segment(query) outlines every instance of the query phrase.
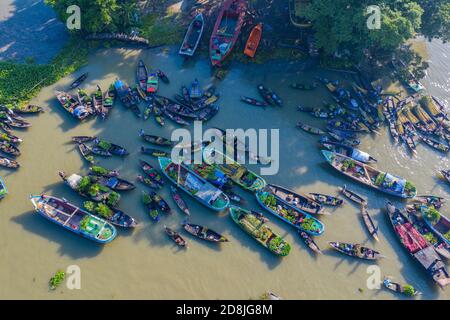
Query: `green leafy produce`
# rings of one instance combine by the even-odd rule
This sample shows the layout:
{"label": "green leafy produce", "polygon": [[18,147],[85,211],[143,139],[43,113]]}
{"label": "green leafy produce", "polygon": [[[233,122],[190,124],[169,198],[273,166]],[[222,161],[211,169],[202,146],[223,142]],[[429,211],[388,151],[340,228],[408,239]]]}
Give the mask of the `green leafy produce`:
{"label": "green leafy produce", "polygon": [[64,281],[65,277],[65,272],[61,270],[58,270],[55,274],[49,281],[49,286],[51,290],[54,290]]}
{"label": "green leafy produce", "polygon": [[404,292],[405,295],[410,296],[414,296],[414,294],[415,290],[413,286],[409,285],[405,285],[403,288]]}

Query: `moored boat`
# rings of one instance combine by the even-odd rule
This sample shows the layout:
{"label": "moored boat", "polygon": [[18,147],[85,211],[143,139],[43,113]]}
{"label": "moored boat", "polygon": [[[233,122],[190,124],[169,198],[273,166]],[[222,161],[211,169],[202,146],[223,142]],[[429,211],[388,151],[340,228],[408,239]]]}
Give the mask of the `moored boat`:
{"label": "moored boat", "polygon": [[344,187],[339,187],[339,191],[346,197],[356,203],[362,206],[367,206],[368,203],[367,200],[355,192],[351,190],[348,189],[346,185],[342,186]]}
{"label": "moored boat", "polygon": [[392,281],[390,277],[385,277],[383,281],[383,285],[388,289],[394,292],[404,294],[402,295],[411,296],[415,296],[421,294],[420,292],[416,290],[413,286],[406,284],[408,285],[402,285],[398,283]]}
{"label": "moored boat", "polygon": [[85,73],[83,74],[73,82],[71,84],[69,87],[69,89],[73,89],[77,87],[83,82],[87,79],[88,75],[88,73]]}
{"label": "moored boat", "polygon": [[140,133],[139,131],[139,134],[146,142],[157,145],[162,146],[173,146],[173,142],[171,140],[161,137],[155,135],[151,135],[145,134],[144,130],[141,129]]}
{"label": "moored boat", "polygon": [[365,162],[363,163],[377,162],[377,160],[369,154],[356,148],[343,144],[339,143],[330,142],[326,143],[322,143],[323,146],[330,151],[344,155],[358,161]]}
{"label": "moored boat", "polygon": [[269,191],[278,198],[290,205],[306,213],[311,214],[326,214],[322,205],[306,195],[295,192],[279,185],[269,184],[263,191]]}
{"label": "moored boat", "polygon": [[236,206],[232,206],[229,208],[230,216],[235,223],[242,229],[270,251],[279,256],[287,256],[291,249],[290,244],[284,240],[281,236],[277,235],[259,216],[252,213],[252,212]]}
{"label": "moored boat", "polygon": [[373,249],[362,246],[359,244],[355,244],[339,242],[329,242],[330,246],[337,251],[349,256],[362,259],[369,260],[377,260],[384,257],[383,255]]}
{"label": "moored boat", "polygon": [[0,156],[0,166],[1,166],[12,169],[18,169],[20,166],[20,164],[16,161],[12,159],[5,157]]}
{"label": "moored boat", "polygon": [[160,220],[160,217],[157,204],[155,202],[151,196],[151,195],[146,192],[142,191],[142,193],[141,200],[147,211],[147,212],[152,220],[156,222]]}
{"label": "moored boat", "polygon": [[6,154],[17,157],[18,156],[21,154],[19,149],[13,144],[6,141],[0,141],[0,151]]}
{"label": "moored boat", "polygon": [[97,215],[102,218],[114,225],[121,227],[128,228],[133,228],[137,226],[138,222],[132,217],[126,214],[122,211],[116,208],[111,208],[106,205],[101,203],[97,203],[89,201],[85,201],[83,205],[84,205],[85,209],[92,213]]}
{"label": "moored boat", "polygon": [[94,163],[94,158],[92,154],[93,154],[91,148],[86,145],[83,143],[79,143],[78,146],[78,148],[83,158],[90,163]]}
{"label": "moored boat", "polygon": [[188,28],[183,41],[179,50],[179,54],[182,55],[189,56],[189,57],[193,56],[197,48],[202,36],[204,28],[205,23],[203,14],[201,12],[193,19]]}
{"label": "moored boat", "polygon": [[420,208],[420,211],[422,215],[422,219],[426,222],[430,229],[433,230],[440,239],[450,245],[450,220],[444,215],[438,212],[435,208],[422,205]]}
{"label": "moored boat", "polygon": [[404,213],[388,201],[386,205],[388,215],[394,230],[400,241],[408,252],[427,272],[438,285],[443,288],[450,283],[450,278],[445,265],[436,252],[434,248],[413,226],[408,220]]}
{"label": "moored boat", "polygon": [[304,231],[298,230],[298,233],[300,237],[303,241],[308,247],[310,249],[314,252],[318,254],[322,254],[322,252],[319,247],[315,242],[312,236],[308,234],[308,233]]}
{"label": "moored boat", "polygon": [[96,139],[96,137],[90,136],[72,136],[72,141],[78,143],[83,143],[90,142]]}
{"label": "moored boat", "polygon": [[129,155],[129,152],[123,147],[100,138],[95,138],[94,141],[95,146],[96,146],[108,152],[113,155],[121,156],[125,156]]}
{"label": "moored boat", "polygon": [[141,169],[152,181],[161,186],[165,185],[164,184],[164,181],[162,177],[157,170],[150,165],[150,164],[145,161],[141,160],[139,160]]}
{"label": "moored boat", "polygon": [[114,82],[114,87],[116,91],[117,95],[122,103],[126,109],[130,109],[137,117],[141,117],[141,112],[138,106],[138,100],[129,86],[122,81],[118,79]]}
{"label": "moored boat", "polygon": [[421,136],[421,141],[422,141],[431,147],[437,150],[442,152],[447,153],[450,151],[450,147],[447,145],[433,139]]}
{"label": "moored boat", "polygon": [[132,183],[126,180],[116,177],[95,176],[91,176],[91,180],[99,184],[107,187],[115,191],[127,191],[135,189],[136,186]]}
{"label": "moored boat", "polygon": [[119,171],[115,170],[111,170],[104,168],[100,166],[93,166],[89,168],[89,174],[91,175],[95,175],[107,177],[118,177],[119,175]]}
{"label": "moored boat", "polygon": [[69,94],[64,92],[56,91],[56,96],[58,100],[62,107],[74,117],[80,121],[85,119],[91,115],[92,114],[92,110],[86,106],[85,105],[81,105],[78,100]]}
{"label": "moored boat", "polygon": [[353,179],[377,190],[395,196],[403,198],[414,198],[417,194],[417,189],[412,183],[407,180],[379,170],[364,164],[348,157],[328,151],[322,150],[323,155],[331,166],[340,172]]}
{"label": "moored boat", "polygon": [[182,190],[204,205],[213,210],[217,211],[221,211],[227,208],[230,202],[229,198],[219,189],[215,187],[194,172],[189,169],[183,164],[176,164],[168,158],[160,157],[158,159],[161,168],[164,174],[170,181],[178,186]]}
{"label": "moored boat", "polygon": [[147,88],[146,92],[149,94],[155,94],[157,91],[159,87],[159,78],[157,74],[153,72],[151,73],[149,73],[147,81]]}
{"label": "moored boat", "polygon": [[305,131],[306,132],[317,135],[322,135],[326,134],[324,131],[318,128],[313,127],[303,123],[299,121],[296,126],[301,129]]}
{"label": "moored boat", "polygon": [[343,204],[343,200],[337,197],[332,196],[330,195],[315,193],[308,193],[308,195],[307,196],[311,198],[315,201],[321,204],[326,205],[335,206],[339,206]]}
{"label": "moored boat", "polygon": [[198,238],[206,241],[219,243],[220,242],[228,242],[229,240],[225,237],[218,233],[213,230],[203,226],[198,225],[185,222],[182,225],[185,230],[192,235]]}
{"label": "moored boat", "polygon": [[227,58],[237,41],[242,27],[247,9],[247,4],[245,0],[226,0],[222,5],[211,36],[209,45],[210,59],[213,66],[221,66],[222,62]]}
{"label": "moored boat", "polygon": [[365,225],[370,235],[377,241],[379,241],[378,234],[378,228],[373,221],[368,211],[366,206],[361,206],[361,214]]}
{"label": "moored boat", "polygon": [[263,27],[263,23],[258,23],[252,30],[247,41],[246,46],[245,44],[244,54],[251,58],[254,58],[262,36]]}
{"label": "moored boat", "polygon": [[226,175],[234,182],[246,190],[253,191],[257,191],[262,189],[267,185],[264,179],[255,173],[249,170],[244,166],[234,160],[216,149],[212,148],[205,148],[203,152],[203,158],[206,163],[211,164],[216,167]]}
{"label": "moored boat", "polygon": [[274,195],[270,192],[264,191],[259,191],[256,195],[257,200],[260,205],[268,211],[273,214],[277,217],[298,229],[302,230],[312,235],[320,235],[324,232],[325,228],[324,224],[317,219],[308,214],[301,211],[294,206],[290,205]]}
{"label": "moored boat", "polygon": [[147,88],[148,72],[147,68],[145,64],[142,60],[139,60],[136,72],[136,77],[138,84],[139,87],[144,93],[147,92]]}
{"label": "moored boat", "polygon": [[242,101],[248,104],[260,107],[265,107],[269,105],[267,102],[264,102],[257,100],[256,99],[244,96],[242,96],[240,97],[241,101]]}
{"label": "moored boat", "polygon": [[141,150],[142,154],[146,154],[150,155],[154,157],[169,157],[170,155],[170,153],[166,151],[153,148],[143,147],[142,145]]}
{"label": "moored boat", "polygon": [[25,105],[23,106],[17,105],[12,108],[12,110],[13,112],[21,114],[31,114],[44,112],[43,108],[39,106],[35,105]]}
{"label": "moored boat", "polygon": [[30,196],[30,199],[35,209],[40,215],[62,227],[90,240],[103,244],[111,242],[116,236],[117,232],[114,226],[106,221],[89,213],[65,200],[50,196],[42,195],[38,196]]}
{"label": "moored boat", "polygon": [[187,242],[182,238],[180,234],[172,229],[171,229],[166,226],[164,226],[165,232],[169,237],[171,239],[179,246],[182,247],[187,247]]}

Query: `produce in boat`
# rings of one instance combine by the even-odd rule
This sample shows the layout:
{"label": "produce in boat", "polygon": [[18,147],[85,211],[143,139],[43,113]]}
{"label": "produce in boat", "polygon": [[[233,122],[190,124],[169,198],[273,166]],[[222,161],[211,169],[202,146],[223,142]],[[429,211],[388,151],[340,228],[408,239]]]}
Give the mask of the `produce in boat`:
{"label": "produce in boat", "polygon": [[187,56],[193,56],[197,48],[202,36],[204,28],[205,23],[203,14],[201,12],[193,19],[188,28],[183,41],[179,50],[179,54]]}
{"label": "produce in boat", "polygon": [[80,152],[84,159],[90,163],[94,163],[94,158],[92,154],[93,153],[91,148],[86,145],[82,143],[78,143],[78,148]]}
{"label": "produce in boat", "polygon": [[8,193],[8,191],[5,183],[1,176],[0,177],[0,199],[3,199]]}
{"label": "produce in boat", "polygon": [[58,100],[62,107],[74,117],[79,120],[83,120],[90,116],[92,114],[92,110],[86,106],[85,105],[81,105],[77,99],[67,93],[58,91],[56,91],[56,96]]}
{"label": "produce in boat", "polygon": [[318,128],[313,127],[302,123],[301,122],[297,122],[297,127],[305,131],[306,132],[317,135],[322,135],[326,134],[324,131]]}
{"label": "produce in boat", "polygon": [[184,222],[186,223],[181,224],[186,231],[194,236],[207,241],[219,243],[220,242],[228,242],[229,240],[225,237],[214,231],[206,227],[194,224],[188,223]]}
{"label": "produce in boat", "polygon": [[148,75],[147,86],[147,93],[153,94],[157,92],[159,85],[159,79],[157,74],[155,73],[151,73]]}
{"label": "produce in boat", "polygon": [[94,140],[95,146],[96,146],[112,154],[113,155],[121,156],[125,156],[129,155],[129,153],[125,148],[107,141],[103,139],[95,138]]}
{"label": "produce in boat", "polygon": [[389,277],[385,277],[383,283],[384,286],[388,289],[394,292],[404,294],[402,295],[411,296],[409,297],[415,296],[420,294],[422,294],[418,291],[412,286],[408,284],[404,285],[394,282]]}
{"label": "produce in boat", "polygon": [[147,92],[147,88],[148,72],[147,68],[145,64],[142,60],[139,60],[136,73],[136,77],[138,84],[139,87],[144,93]]}
{"label": "produce in boat", "polygon": [[145,154],[147,154],[156,157],[169,157],[170,155],[170,153],[166,152],[166,151],[153,148],[149,148],[141,146],[141,152]]}
{"label": "produce in boat", "polygon": [[444,215],[438,212],[435,208],[423,205],[419,208],[422,215],[422,219],[426,222],[430,229],[434,231],[439,238],[447,243],[447,245],[450,245],[450,220]]}
{"label": "produce in boat", "polygon": [[343,200],[339,198],[330,195],[315,193],[309,193],[307,196],[311,198],[315,201],[321,204],[333,206],[339,206],[343,204]]}
{"label": "produce in boat", "polygon": [[165,176],[179,188],[191,196],[195,199],[209,208],[216,211],[220,211],[226,209],[230,202],[229,198],[219,189],[215,187],[184,165],[182,164],[176,164],[168,158],[159,157],[158,160],[161,168]]}
{"label": "produce in boat", "polygon": [[178,190],[175,186],[171,185],[171,191],[172,197],[174,201],[180,210],[185,214],[189,216],[190,214],[188,207],[184,200],[182,198],[178,191]]}
{"label": "produce in boat", "polygon": [[257,100],[256,99],[244,96],[242,96],[240,97],[241,101],[242,101],[248,104],[260,107],[265,107],[269,105],[268,103]]}
{"label": "produce in boat", "polygon": [[283,103],[280,97],[274,92],[268,88],[261,84],[260,83],[257,87],[259,92],[262,97],[268,104],[273,105],[283,106]]}
{"label": "produce in boat", "polygon": [[171,229],[166,226],[164,226],[165,232],[178,246],[187,248],[187,242],[182,238],[180,234],[172,229]]}
{"label": "produce in boat", "polygon": [[229,209],[230,215],[234,222],[242,229],[270,251],[279,256],[287,256],[291,249],[290,244],[284,240],[281,236],[277,235],[265,222],[261,220],[259,215],[256,215],[250,211],[232,205]]}
{"label": "produce in boat", "polygon": [[116,177],[111,177],[99,176],[91,175],[91,181],[107,187],[115,191],[127,191],[135,189],[135,185],[132,183],[126,180]]}
{"label": "produce in boat", "polygon": [[120,210],[115,208],[111,208],[106,205],[101,203],[97,203],[89,201],[85,201],[83,205],[84,205],[85,209],[92,213],[97,215],[102,218],[114,225],[127,228],[133,228],[137,226],[138,222],[133,218]]}
{"label": "produce in boat", "polygon": [[379,170],[364,164],[348,157],[328,151],[322,150],[323,155],[331,166],[340,172],[353,179],[375,189],[385,193],[403,198],[414,198],[417,194],[417,189],[412,183],[404,179]]}
{"label": "produce in boat", "polygon": [[89,174],[93,175],[97,175],[107,177],[118,177],[119,175],[119,171],[115,170],[111,170],[104,168],[100,166],[93,166],[89,168],[90,173]]}
{"label": "produce in boat", "polygon": [[153,189],[159,189],[163,186],[160,184],[159,184],[155,181],[149,177],[145,177],[141,175],[138,175],[137,178],[138,181]]}
{"label": "produce in boat", "polygon": [[16,161],[12,159],[5,157],[0,156],[0,166],[7,167],[5,168],[18,169],[20,166],[20,164]]}
{"label": "produce in boat", "polygon": [[154,182],[162,186],[163,184],[164,186],[164,181],[162,177],[159,172],[155,169],[148,163],[146,161],[140,160],[140,166],[143,172]]}
{"label": "produce in boat", "polygon": [[135,95],[130,87],[119,79],[117,79],[114,84],[114,85],[117,95],[122,103],[126,109],[130,109],[137,117],[141,117],[141,112],[138,106],[139,101],[137,97]]}
{"label": "produce in boat", "polygon": [[173,146],[173,142],[168,139],[161,137],[158,136],[145,134],[144,130],[141,129],[140,133],[139,131],[139,134],[145,141],[150,143],[153,144],[161,146]]}
{"label": "produce in boat", "polygon": [[66,229],[90,240],[103,244],[111,242],[116,237],[117,232],[114,226],[106,221],[87,212],[82,209],[77,207],[66,200],[44,195],[38,196],[30,196],[30,199],[36,212],[47,219]]}
{"label": "produce in boat", "polygon": [[329,242],[330,246],[337,251],[349,256],[362,259],[369,260],[376,260],[385,257],[373,249],[362,246],[359,244],[354,244],[338,242]]}
{"label": "produce in boat", "polygon": [[367,206],[368,203],[366,199],[354,192],[348,189],[346,185],[342,186],[344,187],[339,187],[339,191],[346,197],[356,203],[362,206]]}
{"label": "produce in boat", "polygon": [[307,214],[292,206],[288,204],[282,200],[271,193],[266,191],[259,191],[256,195],[257,200],[261,206],[271,213],[277,217],[290,224],[298,229],[302,230],[312,235],[321,235],[324,231],[325,227],[322,222],[308,214]]}
{"label": "produce in boat", "polygon": [[306,232],[304,231],[298,230],[298,231],[300,237],[307,246],[314,252],[318,254],[322,254],[322,252],[318,246],[314,241],[313,237]]}
{"label": "produce in boat", "polygon": [[220,67],[223,61],[225,60],[232,50],[238,39],[244,21],[247,8],[247,2],[244,0],[226,0],[221,6],[210,40],[209,48],[210,54],[210,59],[213,67]]}
{"label": "produce in boat", "polygon": [[160,217],[157,204],[156,204],[151,195],[143,191],[142,192],[142,196],[141,198],[144,205],[151,219],[156,222],[160,220]]}
{"label": "produce in boat", "polygon": [[258,23],[252,30],[247,41],[244,51],[244,54],[251,58],[254,58],[262,36],[263,27],[263,23]]}
{"label": "produce in boat", "polygon": [[284,187],[272,184],[268,184],[264,191],[268,191],[274,195],[278,198],[290,205],[306,213],[311,214],[325,214],[323,206],[319,203],[315,201],[309,196],[297,193]]}
{"label": "produce in boat", "polygon": [[21,114],[30,114],[44,112],[43,108],[39,106],[35,105],[29,105],[21,106],[17,105],[12,108],[12,110],[13,112]]}
{"label": "produce in boat", "polygon": [[231,158],[214,148],[210,149],[206,147],[203,152],[203,158],[205,162],[212,165],[217,168],[226,175],[234,182],[243,188],[250,191],[257,191],[262,189],[267,185],[264,179],[255,173],[247,169],[242,165],[235,161]]}
{"label": "produce in boat", "polygon": [[394,230],[402,244],[409,253],[427,272],[438,285],[443,288],[450,283],[450,278],[445,265],[439,257],[434,248],[414,227],[408,220],[404,213],[388,201],[386,205],[388,215]]}
{"label": "produce in boat", "polygon": [[17,157],[18,156],[20,155],[20,150],[14,145],[13,144],[6,141],[0,141],[0,151],[6,154]]}

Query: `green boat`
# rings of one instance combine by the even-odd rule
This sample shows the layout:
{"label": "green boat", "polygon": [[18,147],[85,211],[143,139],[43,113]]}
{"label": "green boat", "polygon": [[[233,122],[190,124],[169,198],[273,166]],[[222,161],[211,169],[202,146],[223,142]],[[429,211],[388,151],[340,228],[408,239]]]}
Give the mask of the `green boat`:
{"label": "green boat", "polygon": [[229,209],[230,215],[234,222],[257,241],[273,253],[279,256],[287,256],[291,249],[291,245],[280,236],[274,233],[269,227],[261,218],[261,216],[253,214],[252,212],[232,205]]}
{"label": "green boat", "polygon": [[[263,189],[266,185],[266,181],[261,177],[255,173],[249,170],[242,165],[223,153],[214,148],[210,149],[206,148],[203,152],[203,157],[204,161],[215,166],[222,172],[226,175],[234,182],[243,188],[250,191],[257,191]],[[219,157],[219,164],[216,164],[217,160],[217,157]]]}
{"label": "green boat", "polygon": [[230,203],[229,197],[219,189],[215,187],[183,164],[179,165],[171,161],[171,159],[163,157],[159,157],[158,160],[163,173],[170,181],[178,186],[182,190],[204,205],[213,210],[217,211],[221,211],[227,208]]}

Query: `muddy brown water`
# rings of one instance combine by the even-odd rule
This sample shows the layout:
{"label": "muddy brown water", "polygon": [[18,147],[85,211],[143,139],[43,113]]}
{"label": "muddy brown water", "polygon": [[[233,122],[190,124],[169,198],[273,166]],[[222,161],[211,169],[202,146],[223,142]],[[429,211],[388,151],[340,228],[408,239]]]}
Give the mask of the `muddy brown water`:
{"label": "muddy brown water", "polygon": [[[267,181],[301,191],[337,194],[337,187],[345,184],[369,199],[369,211],[380,230],[380,243],[375,243],[370,239],[356,206],[348,203],[322,219],[326,227],[325,233],[315,239],[325,254],[316,257],[307,250],[294,229],[267,213],[271,226],[292,244],[290,256],[281,259],[273,256],[232,222],[227,213],[214,213],[184,195],[192,213],[191,222],[208,226],[229,238],[230,242],[218,246],[195,239],[181,231],[189,243],[189,250],[178,250],[163,232],[164,224],[179,229],[184,216],[176,210],[167,186],[161,193],[172,205],[174,212],[157,223],[151,222],[140,202],[141,184],[135,191],[124,193],[119,207],[142,222],[134,231],[120,230],[117,239],[103,247],[63,230],[34,213],[27,196],[43,192],[65,198],[81,206],[83,200],[60,181],[58,171],[87,172],[87,166],[70,140],[72,135],[96,135],[126,147],[132,154],[126,158],[98,159],[101,165],[120,170],[124,178],[134,180],[139,171],[138,159],[142,158],[156,165],[156,160],[140,154],[139,147],[144,144],[138,136],[139,129],[168,137],[175,127],[169,120],[163,129],[152,120],[144,123],[117,103],[107,121],[93,120],[78,124],[56,102],[53,91],[66,88],[80,73],[89,71],[89,78],[81,87],[93,91],[97,83],[105,89],[118,77],[133,85],[135,81],[135,68],[138,60],[143,59],[149,67],[161,68],[170,76],[171,85],[161,84],[161,94],[170,96],[179,91],[180,86],[198,78],[204,86],[213,81],[208,60],[201,57],[185,63],[176,53],[176,47],[166,51],[159,49],[147,51],[119,49],[100,50],[90,55],[89,66],[43,90],[33,102],[45,107],[46,114],[32,118],[33,128],[19,134],[26,141],[21,145],[22,155],[19,159],[23,167],[18,172],[0,171],[11,192],[0,204],[0,298],[67,299],[239,299],[257,298],[269,289],[287,299],[390,299],[401,298],[383,290],[371,290],[366,287],[369,263],[352,259],[330,251],[327,247],[327,241],[361,242],[382,252],[387,258],[379,262],[381,276],[389,275],[400,281],[410,282],[422,292],[425,299],[450,299],[450,292],[438,289],[426,274],[408,255],[394,234],[385,215],[380,209],[388,198],[338,174],[325,163],[318,147],[318,139],[294,128],[298,120],[323,127],[324,123],[296,111],[296,105],[319,106],[323,100],[330,101],[331,97],[323,87],[309,93],[289,89],[288,84],[297,81],[309,81],[317,75],[340,78],[337,74],[314,69],[304,70],[301,64],[274,62],[263,65],[234,64],[224,81],[216,83],[221,96],[219,114],[204,127],[280,129],[280,169],[278,175],[265,177]],[[378,167],[416,182],[420,193],[431,193],[448,197],[450,187],[435,177],[435,169],[449,166],[448,158],[424,146],[419,146],[417,158],[412,158],[405,148],[393,145],[387,131],[383,129],[380,136],[365,136],[361,147],[379,160]],[[258,97],[256,86],[261,81],[281,94],[286,107],[260,109],[238,102],[241,94]],[[81,267],[81,290],[70,290],[63,285],[54,292],[48,291],[48,280],[57,269],[66,269],[70,264]],[[248,203],[244,206],[263,212],[252,195],[238,190]],[[448,99],[448,95],[427,80],[427,84],[441,99]],[[432,62],[430,77],[436,68]]]}

